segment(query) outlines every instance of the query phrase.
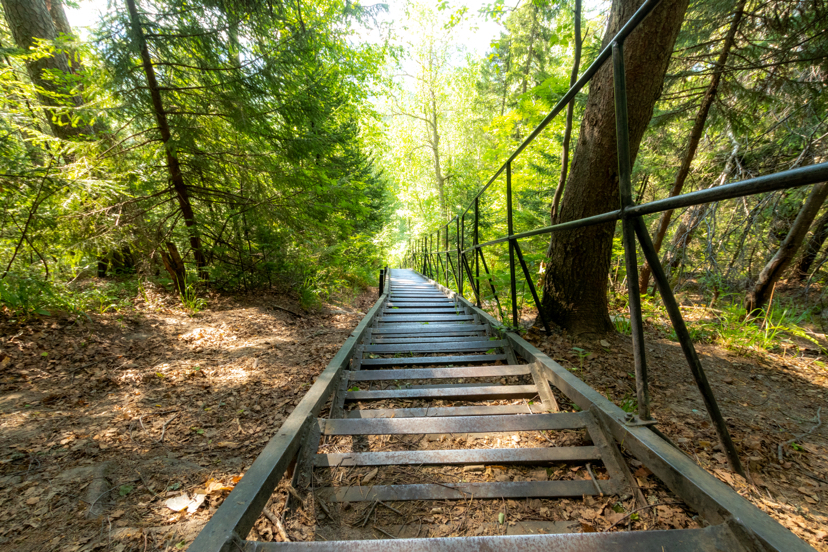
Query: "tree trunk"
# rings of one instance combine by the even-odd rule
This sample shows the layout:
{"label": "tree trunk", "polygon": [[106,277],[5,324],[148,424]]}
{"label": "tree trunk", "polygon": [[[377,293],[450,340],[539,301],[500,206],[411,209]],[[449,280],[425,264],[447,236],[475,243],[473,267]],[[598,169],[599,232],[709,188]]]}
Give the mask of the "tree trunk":
{"label": "tree trunk", "polygon": [[[575,102],[573,98],[567,106],[566,121],[561,162],[561,173],[558,186],[555,191],[551,213],[551,223],[555,225],[557,217],[559,204],[566,181],[568,169],[569,157],[569,148],[572,130],[574,107]],[[582,46],[581,25],[581,0],[575,0],[574,17],[574,30],[575,34],[574,55],[573,65],[570,77],[570,89],[577,81],[579,70]]]}
{"label": "tree trunk", "polygon": [[[661,259],[668,277],[682,262],[696,229],[708,214],[709,204],[702,204],[690,208],[683,217],[674,235],[671,250]],[[716,187],[725,183],[732,169],[741,146],[728,129],[733,144],[733,148],[725,164],[723,171],[710,188]]]}
{"label": "tree trunk", "polygon": [[811,268],[828,235],[828,210],[812,225],[813,234],[806,246],[802,256],[796,264],[794,270],[794,277],[800,281],[804,280]]}
{"label": "tree trunk", "polygon": [[752,290],[750,290],[745,299],[745,307],[748,314],[761,307],[766,303],[768,295],[774,285],[791,262],[802,243],[812,223],[828,196],[828,183],[823,183],[815,186],[801,208],[788,233],[775,254],[762,270]]}
{"label": "tree trunk", "polygon": [[152,101],[154,113],[162,140],[165,147],[167,166],[171,182],[176,193],[179,205],[188,231],[190,244],[201,278],[206,279],[207,275],[205,269],[207,265],[192,206],[176,152],[171,142],[172,136],[148,48],[141,27],[135,0],[126,0],[129,12],[133,32],[137,41]]}
{"label": "tree trunk", "polygon": [[[743,11],[746,0],[739,0],[734,10],[734,14],[708,86],[691,130],[686,151],[670,193],[670,197],[680,194],[688,174],[702,135],[710,109],[716,96],[721,77],[725,67],[729,53],[734,43],[734,39],[743,15]],[[673,210],[668,210],[661,214],[653,243],[656,253],[660,251],[661,247],[672,217]],[[646,260],[640,271],[639,278],[639,288],[641,293],[646,294],[652,270]]]}
{"label": "tree trunk", "polygon": [[64,10],[62,0],[45,0],[45,3],[55,27],[57,34],[61,33],[68,36],[75,36]]}
{"label": "tree trunk", "polygon": [[[27,72],[34,85],[38,88],[38,98],[54,136],[63,139],[75,137],[86,129],[72,126],[69,117],[54,109],[62,106],[59,97],[66,97],[66,92],[61,86],[50,79],[44,77],[44,72],[51,71],[71,73],[67,57],[64,53],[57,51],[54,55],[26,62]],[[5,16],[17,46],[28,52],[35,44],[35,39],[54,40],[57,36],[57,30],[44,0],[2,0]],[[80,104],[80,98],[73,98],[75,106]]]}
{"label": "tree trunk", "polygon": [[522,95],[527,93],[532,59],[534,55],[534,44],[537,37],[538,25],[537,15],[538,10],[537,5],[533,4],[532,19],[533,20],[532,29],[530,33],[530,39],[527,53],[527,57],[524,72],[522,86],[521,85]]}
{"label": "tree trunk", "polygon": [[[575,334],[593,334],[611,332],[613,327],[608,314],[607,282],[615,223],[609,223],[562,233],[552,233],[547,274],[545,281],[543,306],[550,319]],[[563,222],[599,214],[618,207],[619,197],[612,63],[608,61],[598,72],[590,83],[587,103],[558,220]],[[624,49],[625,54],[629,131],[631,162],[635,160],[641,140],[652,116],[654,105],[662,90],[664,78],[678,33],[688,4],[688,0],[663,0],[635,31],[626,39]],[[603,41],[604,48],[623,24],[643,2],[639,0],[613,0],[610,19]]]}

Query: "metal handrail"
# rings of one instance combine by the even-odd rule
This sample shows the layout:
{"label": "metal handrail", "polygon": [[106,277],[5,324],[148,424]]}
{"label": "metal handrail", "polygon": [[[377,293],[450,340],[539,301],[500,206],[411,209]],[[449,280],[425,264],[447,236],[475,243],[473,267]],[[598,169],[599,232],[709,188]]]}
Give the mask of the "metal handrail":
{"label": "metal handrail", "polygon": [[[648,0],[636,11],[578,80],[477,193],[465,209],[436,230],[438,242],[444,235],[444,248],[435,250],[432,232],[411,241],[403,262],[439,279],[443,276],[446,287],[450,287],[449,267],[459,295],[464,296],[464,279],[467,274],[477,305],[481,304],[481,263],[499,311],[501,306],[483,251],[485,247],[508,242],[512,325],[518,328],[516,256],[545,329],[549,333],[549,325],[519,244],[521,239],[621,220],[627,274],[635,274],[638,270],[636,239],[651,269],[663,302],[732,469],[745,475],[725,422],[701,364],[677,303],[642,216],[667,210],[828,181],[828,162],[741,181],[638,205],[632,200],[631,171],[623,42],[661,0]],[[512,162],[574,98],[611,56],[613,63],[613,76],[619,176],[620,208],[596,215],[515,234],[513,224],[511,177]],[[633,423],[651,425],[649,390],[639,285],[635,276],[627,279],[638,407],[638,417]],[[507,236],[479,243],[479,199],[505,171]],[[465,247],[465,217],[474,207],[473,245]],[[449,247],[449,227],[455,225],[454,248]],[[466,254],[473,254],[474,276]]]}

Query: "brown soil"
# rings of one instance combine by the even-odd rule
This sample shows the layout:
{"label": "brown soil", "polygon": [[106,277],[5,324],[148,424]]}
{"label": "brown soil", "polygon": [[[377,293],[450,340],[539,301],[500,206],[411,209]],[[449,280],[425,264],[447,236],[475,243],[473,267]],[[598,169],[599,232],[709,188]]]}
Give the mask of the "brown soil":
{"label": "brown soil", "polygon": [[[24,321],[0,318],[0,549],[24,551],[59,550],[183,550],[301,398],[375,300],[377,290],[371,290],[346,307],[324,306],[318,314],[304,313],[292,298],[267,293],[236,297],[216,295],[209,300],[209,308],[190,318],[173,297],[150,293],[148,304],[139,299],[134,311],[93,316],[53,316]],[[175,512],[164,503],[186,493],[185,505],[205,494],[203,504],[193,503],[194,513]],[[299,318],[277,307],[303,314]]]}
{"label": "brown soil", "polygon": [[[828,373],[824,356],[784,356],[755,350],[748,356],[710,344],[697,344],[697,350],[749,476],[747,480],[730,472],[679,344],[663,337],[663,324],[651,320],[645,329],[653,416],[659,421],[659,428],[697,463],[821,552],[828,551],[828,403]],[[580,342],[558,335],[547,337],[533,332],[528,339],[584,381],[621,406],[636,397],[630,336],[617,335],[594,341]],[[796,446],[787,443],[796,437]]]}

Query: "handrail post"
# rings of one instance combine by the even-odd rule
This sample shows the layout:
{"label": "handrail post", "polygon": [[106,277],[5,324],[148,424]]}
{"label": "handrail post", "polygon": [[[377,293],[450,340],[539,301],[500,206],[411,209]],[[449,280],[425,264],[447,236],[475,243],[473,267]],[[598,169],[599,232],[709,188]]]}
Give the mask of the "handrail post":
{"label": "handrail post", "polygon": [[612,45],[613,73],[619,180],[620,201],[622,212],[622,237],[627,275],[628,298],[636,379],[636,388],[639,419],[646,421],[651,419],[643,325],[639,286],[636,276],[638,272],[635,235],[632,223],[624,214],[624,210],[632,204],[630,152],[624,60],[622,43],[616,41]]}
{"label": "handrail post", "polygon": [[[461,269],[464,265],[463,260],[465,257],[465,213],[462,214],[460,221],[460,256],[458,262],[460,266],[459,270],[461,274],[461,278],[464,276],[464,271]],[[461,287],[464,281],[465,280],[461,279]]]}
{"label": "handrail post", "polygon": [[463,295],[463,276],[461,268],[460,229],[460,216],[455,216],[456,224],[456,230],[455,243],[457,254],[456,261],[457,259],[457,265],[455,269],[457,274],[457,278],[456,280],[458,287],[457,293],[462,297]]}
{"label": "handrail post", "polygon": [[474,235],[473,239],[474,245],[474,255],[475,277],[475,288],[477,291],[476,304],[478,308],[482,308],[480,289],[479,259],[477,252],[477,247],[479,243],[479,198],[475,196],[474,205]]}
{"label": "handrail post", "polygon": [[510,279],[510,284],[512,308],[512,315],[513,325],[516,330],[519,326],[517,300],[514,243],[513,236],[514,232],[513,225],[512,200],[511,177],[511,161],[506,163],[506,188],[507,210],[507,227],[509,251]]}
{"label": "handrail post", "polygon": [[449,244],[448,237],[448,222],[445,226],[444,243],[444,248],[446,259],[444,270],[445,276],[445,287],[449,289],[449,261],[448,242]]}

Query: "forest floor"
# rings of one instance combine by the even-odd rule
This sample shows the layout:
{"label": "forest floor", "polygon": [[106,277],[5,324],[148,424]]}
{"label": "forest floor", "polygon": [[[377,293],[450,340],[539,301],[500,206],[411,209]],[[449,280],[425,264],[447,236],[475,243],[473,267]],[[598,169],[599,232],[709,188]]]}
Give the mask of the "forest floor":
{"label": "forest floor", "polygon": [[[0,320],[0,548],[17,551],[52,550],[172,551],[185,549],[374,302],[377,290],[369,290],[347,306],[324,305],[318,313],[304,313],[292,298],[277,294],[212,295],[207,309],[192,317],[180,309],[176,297],[149,293],[149,303],[137,300],[134,311],[85,316],[52,316],[25,321]],[[822,552],[828,552],[828,422],[825,410],[828,374],[818,348],[798,357],[757,351],[746,356],[709,343],[697,347],[750,475],[747,481],[730,473],[679,347],[651,322],[646,329],[653,412],[664,432],[701,465]],[[577,342],[565,336],[530,333],[528,338],[586,382],[627,408],[635,396],[630,338],[621,334],[593,342]],[[447,534],[495,534],[500,506],[492,503],[466,516],[463,505],[428,509],[426,521]],[[594,501],[564,501],[561,523],[577,523],[577,530],[602,530],[622,515]],[[511,520],[553,519],[541,501],[505,502]],[[642,466],[634,473],[647,494],[669,502],[669,492]],[[500,446],[545,446],[538,435],[493,436]],[[690,518],[668,505],[659,507],[665,524],[673,512],[677,526],[686,526]],[[316,521],[311,513],[305,524],[286,524],[292,537],[299,540]],[[279,540],[263,517],[256,525],[254,537]],[[451,448],[459,445],[438,436],[426,448]],[[462,477],[494,478],[532,476],[486,472]],[[288,493],[281,484],[273,498],[282,504]],[[428,477],[453,477],[457,467]],[[394,523],[394,512],[375,509]],[[485,443],[461,442],[459,446],[490,446]],[[360,518],[361,506],[346,513]],[[784,443],[802,434],[795,446]],[[403,524],[400,531],[416,529]]]}
{"label": "forest floor", "polygon": [[[374,288],[344,306],[324,305],[317,313],[304,313],[293,298],[272,294],[212,296],[206,309],[192,317],[182,310],[176,296],[149,293],[150,304],[138,299],[134,311],[108,314],[41,317],[23,322],[0,318],[0,549],[12,551],[180,550],[186,547],[330,360],[376,299]],[[194,498],[191,508],[198,515],[172,511],[164,501],[183,496]]]}
{"label": "forest floor", "polygon": [[[664,330],[668,323],[666,318],[645,321],[645,335],[652,413],[660,428],[673,442],[699,465],[732,487],[741,495],[821,552],[828,552],[828,368],[823,347],[828,347],[825,334],[812,333],[820,343],[820,348],[809,341],[794,339],[777,353],[746,348],[736,351],[715,344],[697,343],[696,348],[748,475],[747,480],[729,471],[726,460],[679,343],[668,338]],[[548,336],[532,331],[527,339],[591,386],[628,411],[636,410],[632,346],[629,336],[618,334],[594,341],[579,341],[563,335]],[[710,315],[685,298],[684,305],[696,310],[687,319]]]}

